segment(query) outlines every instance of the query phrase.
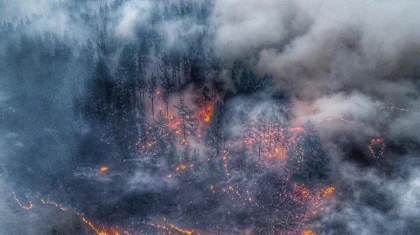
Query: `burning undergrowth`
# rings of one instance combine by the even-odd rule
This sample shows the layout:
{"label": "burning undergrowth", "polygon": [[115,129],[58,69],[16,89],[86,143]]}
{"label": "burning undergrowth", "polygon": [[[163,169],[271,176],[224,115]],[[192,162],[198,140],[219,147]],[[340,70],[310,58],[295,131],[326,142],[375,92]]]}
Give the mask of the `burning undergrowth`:
{"label": "burning undergrowth", "polygon": [[[1,183],[5,185],[5,203],[0,199],[0,205],[27,215],[57,212],[72,217],[64,227],[61,221],[51,229],[46,222],[31,234],[79,233],[84,234],[305,234],[415,234],[418,229],[418,170],[419,136],[416,129],[419,120],[418,45],[415,32],[398,26],[401,37],[389,37],[390,44],[380,41],[384,23],[396,17],[388,3],[379,4],[385,18],[380,14],[369,20],[354,19],[348,12],[361,15],[360,11],[349,6],[341,13],[332,3],[308,4],[299,1],[245,0],[231,11],[231,2],[215,0],[199,2],[192,0],[166,1],[59,1],[51,6],[40,0],[41,7],[34,8],[36,0],[8,5],[0,30],[0,48],[1,70],[0,111],[2,115],[1,146],[5,151],[0,160]],[[0,219],[0,233],[22,231]],[[401,3],[400,9],[406,9],[407,19],[416,19],[407,3]],[[372,4],[359,2],[369,10]],[[5,4],[0,0],[0,13]]]}
{"label": "burning undergrowth", "polygon": [[[133,147],[130,156],[119,155],[123,158],[102,160],[102,166],[97,164],[81,166],[79,159],[70,179],[57,179],[63,187],[74,192],[67,196],[76,200],[74,205],[66,201],[61,205],[55,202],[49,203],[59,208],[71,208],[81,215],[82,220],[98,233],[114,234],[113,227],[122,227],[128,232],[134,233],[143,232],[150,233],[154,229],[181,233],[191,231],[203,233],[241,233],[248,230],[254,233],[280,233],[296,234],[304,230],[309,219],[323,209],[326,202],[330,201],[335,189],[329,176],[329,159],[322,148],[318,132],[313,124],[308,123],[301,127],[290,126],[287,114],[287,101],[282,96],[268,95],[258,93],[251,95],[242,95],[223,101],[221,97],[208,98],[205,103],[198,94],[188,97],[176,95],[170,99],[174,104],[164,102],[158,98],[155,111],[144,113],[144,131],[129,148]],[[29,198],[35,196],[34,192],[29,192],[27,205],[16,199],[23,209],[31,210],[33,205]],[[98,223],[109,224],[110,228],[103,228],[88,220],[86,215],[92,215]],[[167,225],[155,221],[157,216],[178,225]],[[38,198],[54,195],[39,193]],[[88,200],[89,204],[80,203],[81,198]],[[145,101],[145,106],[151,106],[150,99]],[[181,230],[181,225],[192,230]],[[159,97],[160,87],[155,93]]]}

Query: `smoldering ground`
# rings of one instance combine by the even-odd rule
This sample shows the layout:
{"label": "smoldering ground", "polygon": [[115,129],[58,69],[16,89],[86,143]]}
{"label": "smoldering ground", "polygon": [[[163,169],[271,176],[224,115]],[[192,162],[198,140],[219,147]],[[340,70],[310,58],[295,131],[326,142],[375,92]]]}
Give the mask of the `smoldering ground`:
{"label": "smoldering ground", "polygon": [[[34,201],[44,198],[70,207],[99,224],[126,227],[132,232],[153,234],[165,229],[150,224],[160,224],[174,232],[171,223],[203,233],[298,233],[308,228],[319,234],[417,234],[419,230],[418,217],[418,172],[419,136],[416,128],[419,124],[419,22],[417,1],[313,1],[215,1],[107,1],[0,1],[2,26],[1,35],[1,77],[0,104],[2,116],[1,164],[7,171],[7,186],[23,204],[28,203],[26,195],[45,216],[56,213]],[[334,185],[335,193],[323,210],[303,224],[293,219],[309,211],[308,205],[294,199],[292,185],[284,180],[286,174],[282,167],[265,168],[273,163],[259,164],[254,149],[247,150],[235,145],[237,139],[245,138],[258,116],[276,117],[284,129],[304,125],[309,119],[315,127],[329,160],[329,182],[316,182],[317,186]],[[138,153],[138,148],[154,142],[152,136],[140,140],[136,137],[147,130],[139,124],[170,115],[176,116],[181,98],[190,108],[201,105],[203,95],[215,108],[209,131],[199,122],[197,129],[203,128],[203,137],[188,136],[195,141],[188,151],[179,152],[183,147],[181,137],[169,132],[167,138],[177,139],[173,145],[160,138],[156,148],[163,153],[157,154],[151,150]],[[1,218],[0,231],[6,234],[52,234],[53,230],[47,221],[32,227],[24,216]],[[142,85],[138,74],[150,80],[154,76],[159,77],[157,87],[163,93],[156,96]],[[186,164],[187,171],[167,160],[171,155],[187,159],[194,164]],[[229,147],[228,173],[215,156]],[[132,113],[130,108],[138,104],[132,100],[144,100],[145,114]],[[14,208],[13,194],[7,194],[3,208]],[[10,220],[30,226],[23,232]],[[63,229],[77,222],[62,223],[54,219]],[[104,175],[97,171],[105,164],[109,169]],[[248,206],[244,201],[256,200],[259,206]],[[130,60],[120,58],[135,58],[136,68],[132,69]],[[244,196],[232,196],[222,190],[233,191]],[[217,174],[209,174],[209,168],[220,169]],[[234,144],[222,148],[218,141]],[[156,101],[152,115],[151,96]],[[380,143],[371,144],[372,139],[382,139]],[[171,77],[176,77],[176,89],[172,82]],[[131,75],[139,79],[130,83]],[[175,58],[183,58],[185,66]]]}

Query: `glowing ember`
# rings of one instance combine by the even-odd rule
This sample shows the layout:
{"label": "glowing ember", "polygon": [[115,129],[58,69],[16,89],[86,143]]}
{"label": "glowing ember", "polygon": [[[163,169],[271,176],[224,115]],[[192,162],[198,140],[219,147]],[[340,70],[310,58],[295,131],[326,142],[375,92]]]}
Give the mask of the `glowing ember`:
{"label": "glowing ember", "polygon": [[228,152],[225,150],[224,150],[222,159],[223,161],[223,166],[225,170],[226,175],[228,176],[230,175],[228,167]]}
{"label": "glowing ember", "polygon": [[30,210],[33,209],[34,206],[32,202],[30,201],[28,196],[26,196],[27,200],[28,200],[28,204],[26,205],[21,202],[17,197],[15,193],[13,191],[13,195],[15,200],[20,207],[26,210]]}
{"label": "glowing ember", "polygon": [[289,128],[289,131],[292,132],[300,132],[304,131],[304,128],[302,127],[292,127],[294,128]]}
{"label": "glowing ember", "polygon": [[69,210],[65,207],[61,205],[51,201],[46,201],[48,200],[41,199],[41,203],[46,204],[52,205],[53,206],[63,211],[66,211]]}
{"label": "glowing ember", "polygon": [[207,105],[207,106],[203,108],[199,111],[197,116],[198,116],[199,119],[204,121],[205,123],[209,123],[211,120],[214,110],[214,109],[213,105]]}
{"label": "glowing ember", "polygon": [[268,153],[268,157],[271,158],[283,159],[286,158],[287,154],[287,148],[283,147],[276,147],[275,149],[274,147],[274,152]]}
{"label": "glowing ember", "polygon": [[311,196],[311,192],[305,187],[303,185],[301,186],[295,185],[295,191],[301,195],[301,196],[306,198]]}
{"label": "glowing ember", "polygon": [[302,222],[309,221],[310,217],[318,213],[324,209],[324,206],[326,202],[324,199],[331,196],[335,191],[335,187],[327,187],[320,189],[312,191],[302,185],[294,185],[294,191],[295,189],[296,196],[294,200],[297,201],[304,203],[308,203],[309,206],[310,204],[311,209],[306,213],[300,216]]}
{"label": "glowing ember", "polygon": [[[171,223],[167,223],[163,225],[152,223],[150,223],[150,225],[156,228],[164,231],[168,233],[169,234],[175,233],[187,235],[192,235],[196,233],[195,230],[182,228],[175,225]],[[164,221],[166,221],[165,219]]]}
{"label": "glowing ember", "polygon": [[376,158],[383,156],[385,151],[386,146],[384,142],[384,139],[379,137],[380,138],[372,138],[369,145],[369,150],[371,155]]}
{"label": "glowing ember", "polygon": [[140,152],[145,152],[153,147],[157,142],[158,141],[150,141],[145,144],[146,145],[141,145],[140,142],[140,140],[137,144],[137,146],[140,146],[139,149]]}
{"label": "glowing ember", "polygon": [[[273,221],[273,230],[282,234],[300,234],[311,217],[324,209],[326,198],[334,194],[335,187],[322,187],[308,188],[304,185],[293,184],[290,180],[290,173],[286,170],[288,156],[302,148],[293,149],[295,145],[302,141],[302,136],[306,136],[310,132],[306,127],[300,126],[289,127],[287,123],[263,115],[254,120],[244,123],[241,134],[237,136],[227,136],[217,137],[221,139],[214,159],[208,160],[217,160],[217,174],[224,174],[222,181],[207,186],[206,193],[211,193],[232,201],[233,207],[264,207],[264,203],[259,201],[258,193],[252,185],[246,185],[236,182],[234,177],[238,172],[235,167],[244,163],[237,161],[239,157],[251,156],[257,171],[269,169],[274,170],[281,170],[285,172],[282,176],[288,186],[284,189],[279,189],[278,194],[273,203],[288,204],[298,207],[282,215],[275,215],[282,217],[277,221]],[[136,144],[137,151],[147,157],[155,155],[157,160],[161,156],[166,156],[168,152],[163,153],[159,151],[168,143],[175,145],[170,151],[175,151],[179,158],[167,166],[171,166],[164,173],[168,181],[172,181],[176,177],[179,181],[190,174],[181,174],[185,171],[191,171],[200,166],[191,154],[197,143],[202,144],[209,128],[214,110],[213,104],[201,105],[199,109],[191,109],[181,100],[179,105],[174,105],[178,112],[168,111],[165,115],[161,110],[153,119],[153,125],[145,128],[143,137],[139,138]],[[76,212],[84,223],[99,235],[109,235],[130,234],[117,226],[111,227],[96,224],[88,219],[82,214]],[[199,234],[196,230],[183,228],[168,222],[164,218],[164,222],[145,223],[153,226],[167,234]],[[68,209],[52,201],[40,200],[44,204],[49,204],[63,211]],[[109,167],[105,165],[99,168],[99,173],[109,172]],[[314,235],[315,233],[306,229],[302,234],[307,235]],[[17,200],[23,209],[29,209],[33,207],[32,203],[28,206],[24,206]],[[375,139],[371,144],[375,146],[381,142]],[[353,122],[340,116],[341,120],[349,123]],[[244,155],[238,154],[238,150],[244,151]],[[230,216],[231,210],[227,210],[227,216]],[[160,94],[160,90],[156,90],[156,95]],[[300,159],[296,164],[301,164]],[[325,120],[330,121],[331,117]],[[169,151],[169,147],[164,150]]]}
{"label": "glowing ember", "polygon": [[99,170],[100,173],[104,173],[108,171],[109,169],[109,167],[107,166],[102,166]]}
{"label": "glowing ember", "polygon": [[265,121],[267,122],[251,124],[248,128],[245,135],[242,139],[243,144],[245,145],[247,149],[253,153],[260,159],[285,160],[287,156],[288,152],[288,147],[295,142],[296,135],[303,131],[303,127],[285,128],[278,124],[274,122]]}
{"label": "glowing ember", "polygon": [[[80,216],[81,220],[86,224],[99,235],[120,235],[119,229],[118,227],[114,228],[108,228],[104,226],[99,226],[88,220],[83,214],[76,212],[73,209],[73,212]],[[19,206],[26,210],[28,210],[33,209],[34,205],[30,200],[29,202],[29,198],[27,195],[26,198],[28,199],[29,203],[28,205],[24,205],[17,197],[14,191],[13,194],[15,200]],[[69,209],[55,202],[43,199],[39,199],[42,204],[50,205],[55,207],[60,210],[65,211]],[[126,235],[130,235],[130,233],[129,232],[124,230],[123,233]]]}
{"label": "glowing ember", "polygon": [[314,232],[310,230],[306,230],[302,232],[302,235],[315,235],[315,232]]}
{"label": "glowing ember", "polygon": [[323,196],[326,197],[331,195],[335,192],[335,188],[333,187],[328,187],[322,190],[322,192]]}
{"label": "glowing ember", "polygon": [[177,167],[176,167],[175,171],[178,172],[182,171],[188,168],[187,167],[187,166],[183,164],[181,165]]}
{"label": "glowing ember", "polygon": [[168,121],[169,123],[169,129],[171,129],[175,135],[181,145],[187,145],[187,142],[186,137],[191,134],[190,132],[186,131],[184,132],[182,129],[182,120],[175,116],[170,115],[165,117]]}
{"label": "glowing ember", "polygon": [[[116,230],[118,229],[111,228],[107,228],[98,226],[93,223],[85,218],[84,216],[81,216],[82,221],[86,224],[93,230],[98,234],[96,235],[120,235],[120,233]],[[127,231],[124,231],[124,234],[130,235],[129,234]]]}

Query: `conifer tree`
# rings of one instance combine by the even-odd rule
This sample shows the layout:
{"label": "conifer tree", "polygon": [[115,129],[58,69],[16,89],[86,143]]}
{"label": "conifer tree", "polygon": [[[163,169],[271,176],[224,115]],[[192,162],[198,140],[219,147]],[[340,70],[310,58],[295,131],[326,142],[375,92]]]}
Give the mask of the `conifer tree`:
{"label": "conifer tree", "polygon": [[194,113],[185,103],[183,99],[181,99],[179,104],[178,105],[174,105],[174,107],[178,109],[178,117],[180,118],[181,122],[181,128],[182,136],[184,140],[190,135],[195,135],[195,132],[198,126],[198,119],[194,117]]}
{"label": "conifer tree", "polygon": [[288,171],[293,179],[310,186],[317,183],[326,183],[329,179],[329,159],[322,147],[320,137],[313,124],[309,122],[304,125],[304,131],[300,132],[289,150],[286,166]]}

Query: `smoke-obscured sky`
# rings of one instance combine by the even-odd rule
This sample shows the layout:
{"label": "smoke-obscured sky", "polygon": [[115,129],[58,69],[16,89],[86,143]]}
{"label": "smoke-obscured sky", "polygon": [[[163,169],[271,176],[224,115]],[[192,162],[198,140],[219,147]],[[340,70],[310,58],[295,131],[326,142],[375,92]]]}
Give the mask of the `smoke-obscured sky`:
{"label": "smoke-obscured sky", "polygon": [[[287,120],[289,127],[301,126],[309,121],[314,124],[330,163],[330,181],[336,190],[322,211],[306,221],[304,226],[317,234],[420,234],[420,14],[420,2],[415,0],[363,0],[347,1],[313,0],[171,0],[158,1],[146,0],[0,0],[0,124],[1,172],[0,209],[5,212],[0,218],[0,234],[94,234],[89,227],[78,219],[78,212],[99,224],[126,227],[134,234],[157,234],[157,229],[149,224],[168,219],[181,227],[191,228],[204,234],[258,234],[258,230],[270,234],[292,234],[298,230],[265,230],[273,220],[296,216],[291,212],[272,205],[245,209],[237,200],[219,195],[209,198],[197,187],[167,177],[166,164],[147,156],[128,154],[127,163],[136,158],[136,165],[120,171],[122,164],[107,164],[121,155],[118,139],[98,141],[100,134],[93,134],[92,118],[82,103],[89,99],[91,82],[102,61],[112,75],[118,72],[118,63],[126,45],[145,45],[150,53],[146,74],[160,76],[163,55],[176,52],[198,60],[208,61],[215,56],[222,66],[213,72],[211,65],[203,69],[203,83],[215,90],[215,83],[223,84],[220,93],[224,104],[223,129],[232,139],[244,137],[239,121],[252,123],[266,108],[279,120]],[[286,108],[277,106],[272,90],[247,94],[240,91],[230,77],[238,59],[244,68],[255,73],[255,78],[271,73],[276,88],[290,101]],[[227,185],[232,182],[244,188],[254,188],[261,199],[274,191],[268,187],[282,187],[278,181],[271,182],[271,175],[248,176],[256,170],[246,168],[222,183],[210,182],[204,170],[196,170],[194,185]],[[183,97],[188,105],[194,106],[198,88],[187,83],[183,88],[168,97],[172,111]],[[55,210],[38,202],[33,210],[23,210],[15,201],[35,201],[44,197],[72,208],[72,212]],[[205,162],[209,149],[195,136],[190,136],[188,148],[198,152],[200,162]],[[180,17],[165,17],[165,10],[192,4],[194,9]],[[109,175],[98,175],[94,169],[103,165],[110,165]],[[233,219],[221,216],[226,210],[239,215]],[[90,44],[95,51],[92,58],[84,57]],[[196,51],[209,53],[205,60]],[[280,174],[276,168],[269,174]]]}

